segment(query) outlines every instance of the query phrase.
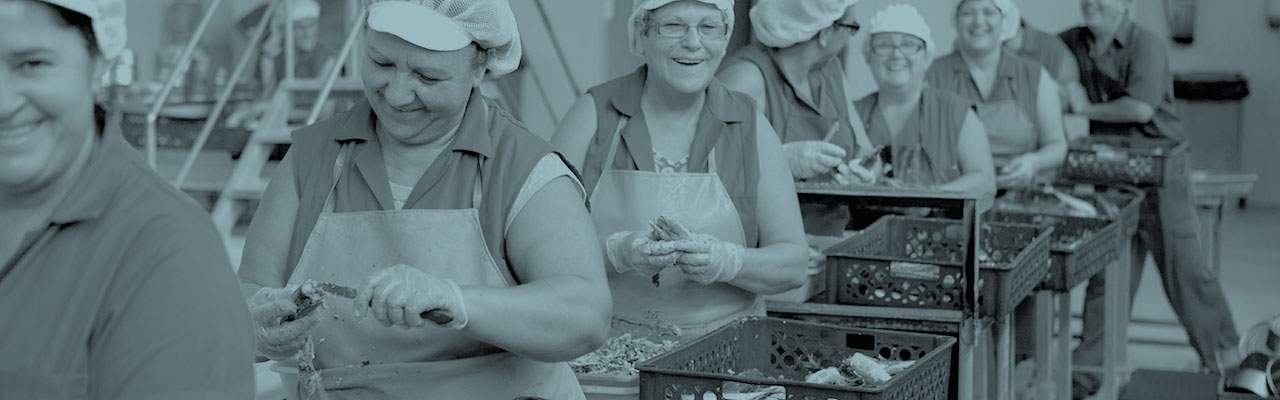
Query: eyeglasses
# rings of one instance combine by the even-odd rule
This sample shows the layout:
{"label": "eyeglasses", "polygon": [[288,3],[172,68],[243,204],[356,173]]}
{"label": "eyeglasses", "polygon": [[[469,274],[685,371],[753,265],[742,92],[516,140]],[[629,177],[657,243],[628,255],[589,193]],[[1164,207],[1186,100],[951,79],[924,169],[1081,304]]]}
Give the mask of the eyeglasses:
{"label": "eyeglasses", "polygon": [[849,24],[839,22],[841,21],[837,21],[832,24],[833,29],[838,30],[846,30],[851,35],[856,34],[860,29],[860,25],[856,22]]}
{"label": "eyeglasses", "polygon": [[895,50],[899,51],[904,56],[914,56],[924,50],[925,45],[922,41],[916,40],[906,40],[900,43],[884,42],[871,44],[871,53],[875,56],[882,58],[887,58],[891,56]]}
{"label": "eyeglasses", "polygon": [[692,25],[676,22],[665,22],[654,25],[653,26],[660,37],[671,39],[681,39],[687,36],[691,30],[696,30],[702,38],[715,39],[725,38],[728,32],[728,24],[705,22],[696,25]]}

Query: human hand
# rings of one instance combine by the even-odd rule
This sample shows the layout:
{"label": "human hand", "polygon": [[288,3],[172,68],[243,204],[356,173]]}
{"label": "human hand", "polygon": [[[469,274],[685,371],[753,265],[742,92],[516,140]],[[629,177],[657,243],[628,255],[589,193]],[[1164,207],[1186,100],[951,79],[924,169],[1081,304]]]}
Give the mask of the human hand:
{"label": "human hand", "polygon": [[646,276],[656,275],[664,269],[674,265],[679,256],[672,242],[659,240],[655,232],[621,231],[610,235],[606,242],[606,255],[616,271],[620,273],[634,271]]}
{"label": "human hand", "polygon": [[[307,332],[320,320],[320,313],[313,312],[292,321],[286,321],[287,317],[298,312],[298,305],[294,302],[293,295],[298,287],[290,286],[283,288],[263,287],[252,296],[249,302],[250,311],[254,325],[255,343],[256,350],[261,354],[274,360],[285,360],[293,358],[303,346]],[[322,295],[314,293],[306,293],[314,298]]]}
{"label": "human hand", "polygon": [[1011,160],[1000,169],[996,179],[997,186],[1001,188],[1011,188],[1026,187],[1032,185],[1038,171],[1038,163],[1034,154],[1025,154]]}
{"label": "human hand", "polygon": [[844,149],[831,143],[819,141],[799,141],[783,144],[783,151],[794,179],[807,179],[830,172],[842,164],[846,153]]}
{"label": "human hand", "polygon": [[692,237],[674,242],[676,248],[681,254],[675,265],[692,280],[704,284],[710,284],[720,282],[728,282],[734,279],[742,269],[744,248],[736,244],[720,240],[710,235],[693,233]]}
{"label": "human hand", "polygon": [[467,325],[468,319],[461,290],[455,282],[446,278],[440,278],[415,267],[401,264],[372,273],[366,280],[366,284],[354,301],[357,318],[367,313],[385,326],[397,326],[405,328],[423,327],[428,321],[422,317],[425,312],[436,310],[446,312],[452,316],[452,320],[442,326],[449,329],[462,330]]}

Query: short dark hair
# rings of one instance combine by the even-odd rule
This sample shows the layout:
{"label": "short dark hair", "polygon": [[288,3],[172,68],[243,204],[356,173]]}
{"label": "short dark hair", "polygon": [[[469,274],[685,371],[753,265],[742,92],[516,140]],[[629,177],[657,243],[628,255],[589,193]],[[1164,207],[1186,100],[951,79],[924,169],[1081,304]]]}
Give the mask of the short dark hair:
{"label": "short dark hair", "polygon": [[92,25],[92,19],[86,15],[54,4],[44,3],[56,11],[64,22],[66,26],[74,28],[79,32],[86,43],[86,47],[90,52],[91,56],[99,53],[95,35]]}

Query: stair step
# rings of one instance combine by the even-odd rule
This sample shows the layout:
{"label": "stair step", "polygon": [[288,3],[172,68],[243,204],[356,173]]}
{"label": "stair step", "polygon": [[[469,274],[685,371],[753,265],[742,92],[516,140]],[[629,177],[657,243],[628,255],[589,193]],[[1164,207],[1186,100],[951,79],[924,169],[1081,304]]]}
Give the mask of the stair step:
{"label": "stair step", "polygon": [[[229,151],[223,150],[202,150],[197,156],[194,164],[180,189],[191,192],[221,192],[231,175],[234,165]],[[156,154],[156,171],[169,182],[173,182],[190,152],[186,149],[158,148]]]}
{"label": "stair step", "polygon": [[291,135],[291,130],[288,128],[272,128],[270,129],[262,129],[256,132],[253,137],[257,143],[268,144],[289,144],[292,142]]}
{"label": "stair step", "polygon": [[228,195],[235,199],[242,200],[257,200],[261,198],[266,189],[273,172],[280,163],[277,161],[270,161],[264,166],[258,179],[238,183],[228,191]]}

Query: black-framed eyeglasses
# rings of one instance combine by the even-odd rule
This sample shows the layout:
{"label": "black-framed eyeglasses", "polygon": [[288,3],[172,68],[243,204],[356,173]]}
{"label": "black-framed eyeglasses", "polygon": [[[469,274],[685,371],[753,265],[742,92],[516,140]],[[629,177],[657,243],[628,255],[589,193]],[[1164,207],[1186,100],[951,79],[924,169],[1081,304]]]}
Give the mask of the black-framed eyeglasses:
{"label": "black-framed eyeglasses", "polygon": [[913,56],[918,54],[923,51],[926,44],[919,40],[910,39],[897,43],[887,42],[871,43],[871,53],[875,56],[882,58],[886,58],[891,56],[895,50],[899,51],[904,56]]}
{"label": "black-framed eyeglasses", "polygon": [[851,35],[856,34],[860,29],[860,25],[855,21],[851,23],[843,23],[840,21],[835,21],[832,26],[836,30],[846,30]]}
{"label": "black-framed eyeglasses", "polygon": [[660,37],[671,39],[681,39],[686,37],[691,30],[696,30],[702,38],[713,39],[718,39],[726,37],[728,33],[728,25],[724,23],[703,22],[696,25],[691,25],[675,21],[671,22],[663,22],[651,25]]}

